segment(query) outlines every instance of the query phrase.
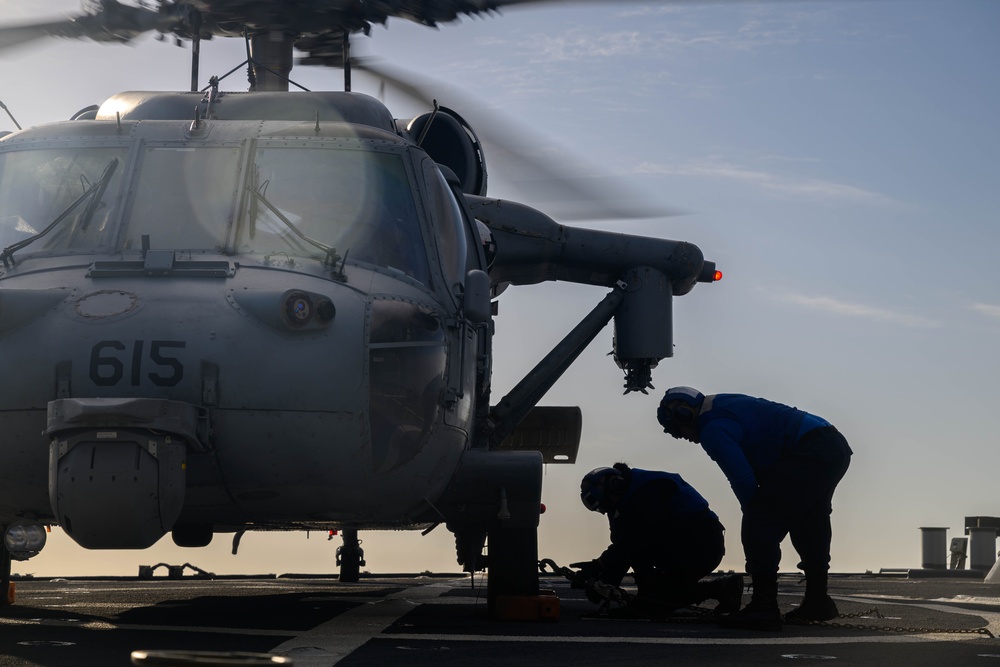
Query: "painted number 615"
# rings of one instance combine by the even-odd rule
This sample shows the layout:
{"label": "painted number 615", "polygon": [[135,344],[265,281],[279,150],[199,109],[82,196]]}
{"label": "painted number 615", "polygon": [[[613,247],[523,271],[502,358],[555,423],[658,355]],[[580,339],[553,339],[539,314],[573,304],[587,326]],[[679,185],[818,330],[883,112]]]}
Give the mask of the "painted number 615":
{"label": "painted number 615", "polygon": [[148,355],[144,354],[146,341],[138,340],[131,342],[131,350],[125,343],[116,340],[100,341],[92,347],[90,358],[89,377],[97,386],[113,386],[122,382],[128,375],[129,385],[140,386],[144,364],[151,364],[155,370],[145,375],[154,385],[164,387],[176,386],[183,378],[184,370],[182,361],[172,354],[171,350],[186,348],[186,343],[182,341],[149,341]]}

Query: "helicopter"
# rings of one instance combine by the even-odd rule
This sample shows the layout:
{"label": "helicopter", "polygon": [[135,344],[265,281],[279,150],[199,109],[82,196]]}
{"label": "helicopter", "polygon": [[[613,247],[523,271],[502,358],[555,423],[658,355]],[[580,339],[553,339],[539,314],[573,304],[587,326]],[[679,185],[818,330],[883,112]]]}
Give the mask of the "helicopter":
{"label": "helicopter", "polygon": [[[0,136],[0,356],[8,381],[0,391],[0,591],[8,588],[12,560],[29,560],[44,548],[46,526],[57,525],[86,549],[147,548],[168,534],[181,547],[206,547],[216,534],[232,534],[234,553],[244,532],[259,530],[339,530],[344,537],[338,556],[342,581],[356,581],[363,559],[358,530],[399,529],[428,531],[442,524],[455,536],[456,559],[466,572],[487,571],[487,605],[494,611],[503,597],[538,595],[538,531],[544,463],[573,463],[583,430],[580,408],[537,405],[548,390],[608,323],[614,321],[613,359],[623,371],[625,394],[650,389],[653,367],[673,354],[672,300],[722,276],[692,243],[566,226],[530,206],[488,195],[485,152],[474,128],[456,111],[439,105],[413,118],[395,119],[382,102],[351,90],[351,68],[350,37],[393,17],[431,26],[530,0],[403,2],[208,0],[137,6],[102,0],[78,17],[0,29],[0,51],[49,36],[124,43],[150,30],[192,42],[191,90],[182,92],[123,92],[61,121]],[[491,383],[496,300],[506,287],[556,280],[605,287],[605,297],[514,387],[498,398]],[[200,43],[216,37],[246,40],[249,92],[222,92],[217,78],[198,88]],[[343,68],[344,91],[289,91],[294,50],[304,54],[298,62]]]}

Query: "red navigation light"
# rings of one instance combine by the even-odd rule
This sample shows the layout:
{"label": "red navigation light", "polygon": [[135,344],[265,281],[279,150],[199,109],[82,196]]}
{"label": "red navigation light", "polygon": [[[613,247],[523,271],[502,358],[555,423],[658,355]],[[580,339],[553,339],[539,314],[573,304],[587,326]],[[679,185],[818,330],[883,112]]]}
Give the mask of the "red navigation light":
{"label": "red navigation light", "polygon": [[704,262],[700,271],[696,279],[699,282],[704,282],[709,283],[721,280],[722,276],[722,272],[716,269],[716,264],[713,262],[708,262]]}

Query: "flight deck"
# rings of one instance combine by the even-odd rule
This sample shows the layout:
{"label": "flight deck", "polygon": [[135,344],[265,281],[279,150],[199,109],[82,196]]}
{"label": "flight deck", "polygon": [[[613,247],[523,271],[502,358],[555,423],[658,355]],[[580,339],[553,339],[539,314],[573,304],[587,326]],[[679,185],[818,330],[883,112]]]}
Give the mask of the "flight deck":
{"label": "flight deck", "polygon": [[[0,611],[0,667],[103,665],[130,665],[132,651],[240,652],[282,655],[298,666],[425,665],[684,665],[758,665],[835,663],[842,665],[1000,665],[1000,585],[967,578],[907,578],[905,574],[831,575],[830,590],[843,616],[832,622],[807,626],[786,624],[780,633],[726,630],[717,625],[709,607],[685,609],[656,620],[599,616],[597,606],[559,577],[543,577],[542,586],[559,597],[558,618],[533,621],[495,621],[487,615],[485,582],[455,573],[451,575],[367,575],[355,584],[320,576],[203,577],[23,579],[16,582],[16,604]],[[797,575],[781,575],[778,601],[786,612],[801,601],[804,585]]]}

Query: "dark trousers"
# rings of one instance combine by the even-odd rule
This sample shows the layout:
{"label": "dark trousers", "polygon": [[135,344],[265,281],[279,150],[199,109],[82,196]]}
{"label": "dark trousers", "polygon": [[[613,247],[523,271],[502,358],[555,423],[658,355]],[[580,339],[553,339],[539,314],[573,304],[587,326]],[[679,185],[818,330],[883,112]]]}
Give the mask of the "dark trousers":
{"label": "dark trousers", "polygon": [[698,581],[714,571],[721,562],[725,552],[724,543],[724,527],[713,515],[704,515],[682,523],[674,533],[675,539],[671,541],[670,547],[656,554],[654,559],[631,563],[639,598],[654,598],[687,605],[699,602],[706,598],[697,585]]}
{"label": "dark trousers", "polygon": [[781,556],[780,543],[788,534],[801,559],[800,566],[808,577],[810,573],[825,576],[830,564],[832,498],[836,487],[848,469],[852,452],[845,438],[833,426],[810,431],[796,444],[790,447],[775,464],[759,473],[757,493],[744,509],[741,535],[747,562],[747,571],[757,583],[775,582]]}

